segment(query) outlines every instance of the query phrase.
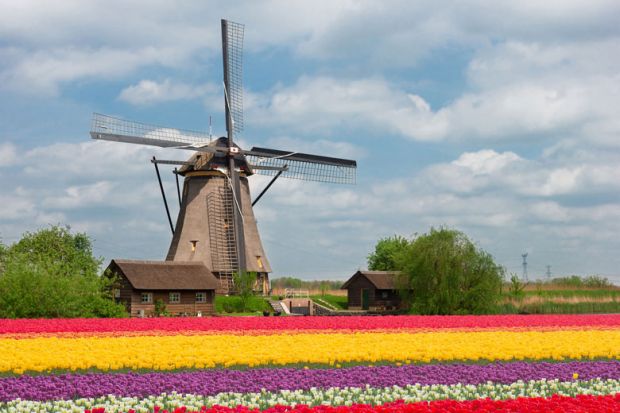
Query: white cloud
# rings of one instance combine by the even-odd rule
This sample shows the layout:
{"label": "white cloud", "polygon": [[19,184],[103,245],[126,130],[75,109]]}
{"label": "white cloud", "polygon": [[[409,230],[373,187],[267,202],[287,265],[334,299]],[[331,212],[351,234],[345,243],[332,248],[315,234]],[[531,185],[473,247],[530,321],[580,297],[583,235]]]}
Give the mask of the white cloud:
{"label": "white cloud", "polygon": [[479,138],[495,140],[505,139],[528,138],[533,139],[543,134],[566,132],[571,127],[575,128],[588,117],[588,101],[578,89],[559,89],[531,84],[513,85],[481,92],[463,95],[454,102],[432,114],[429,121],[439,118],[448,124],[440,138]]}
{"label": "white cloud", "polygon": [[187,84],[182,82],[174,82],[169,79],[160,82],[149,80],[141,80],[138,84],[130,86],[122,90],[117,99],[136,105],[147,105],[164,102],[180,100],[188,100],[210,96],[212,97],[219,91],[217,87],[212,84],[196,85]]}
{"label": "white cloud", "polygon": [[464,126],[471,130],[469,123],[482,122],[486,115],[487,135],[529,137],[544,134],[559,136],[575,136],[600,144],[614,144],[620,129],[614,109],[620,101],[620,90],[618,72],[620,68],[620,59],[616,53],[620,32],[614,37],[557,43],[507,41],[479,50],[468,66],[468,77],[476,92],[461,96],[450,109],[456,117],[455,127]]}
{"label": "white cloud", "polygon": [[470,82],[481,88],[488,88],[500,86],[509,83],[525,82],[544,78],[551,84],[561,84],[567,81],[577,81],[582,77],[591,77],[595,75],[612,76],[620,70],[620,60],[616,55],[617,44],[618,38],[614,36],[609,38],[576,40],[571,42],[559,42],[547,43],[539,41],[523,41],[509,40],[478,49],[467,67],[467,74]]}
{"label": "white cloud", "polygon": [[543,201],[541,202],[537,202],[532,204],[528,212],[538,219],[544,222],[568,222],[571,218],[569,210],[555,202],[551,201]]}
{"label": "white cloud", "polygon": [[543,184],[539,187],[531,190],[532,193],[546,195],[556,195],[570,193],[575,191],[579,184],[579,178],[582,173],[580,168],[560,168],[549,171]]}
{"label": "white cloud", "polygon": [[35,208],[34,204],[30,199],[25,199],[17,194],[12,193],[0,193],[0,221],[19,220],[32,214]]}
{"label": "white cloud", "polygon": [[481,150],[477,152],[468,152],[464,153],[456,160],[451,164],[470,169],[474,175],[481,175],[493,173],[498,171],[510,164],[523,159],[513,152],[505,152],[500,154],[493,150]]}
{"label": "white cloud", "polygon": [[51,225],[58,225],[67,222],[67,217],[64,213],[58,212],[50,212],[40,211],[36,216],[35,220],[37,224],[42,226]]}
{"label": "white cloud", "polygon": [[366,2],[362,4],[349,4],[334,16],[330,16],[330,24],[318,25],[312,30],[299,48],[303,55],[328,59],[351,59],[363,57],[373,65],[388,66],[413,66],[434,50],[451,47],[477,48],[502,39],[517,39],[528,41],[535,39],[544,39],[550,42],[571,41],[577,38],[599,38],[617,34],[617,25],[613,16],[618,14],[620,7],[612,0],[607,0],[585,3],[576,1],[544,2],[530,1],[489,3],[482,0],[464,3],[453,1],[442,2],[422,1],[414,2],[404,0],[389,2]]}
{"label": "white cloud", "polygon": [[12,143],[8,142],[6,143],[0,144],[0,167],[4,167],[12,165],[18,161],[16,147]]}
{"label": "white cloud", "polygon": [[267,125],[284,125],[288,128],[306,132],[327,131],[341,129],[352,129],[358,131],[369,127],[375,131],[386,130],[390,133],[396,133],[422,140],[431,140],[443,137],[444,125],[440,117],[432,118],[429,105],[421,97],[407,94],[391,85],[383,79],[378,78],[351,80],[326,77],[302,77],[291,87],[279,87],[259,101],[247,112],[253,123]]}
{"label": "white cloud", "polygon": [[367,156],[366,149],[348,142],[321,139],[312,141],[287,137],[269,138],[266,144],[270,147],[277,149],[288,151],[292,151],[325,156],[359,160]]}
{"label": "white cloud", "polygon": [[133,231],[148,232],[157,233],[161,234],[169,230],[169,227],[163,222],[158,222],[141,218],[135,218],[137,219],[132,219],[127,222],[125,227]]}
{"label": "white cloud", "polygon": [[81,49],[66,47],[32,52],[25,50],[19,51],[0,49],[0,55],[5,61],[5,67],[0,66],[0,80],[4,88],[11,90],[16,90],[22,93],[43,96],[54,96],[59,94],[60,85],[68,82],[86,79],[110,79],[119,78],[133,72],[138,68],[150,65],[174,66],[184,59],[182,52],[172,48],[156,48],[148,46],[137,50],[113,49],[108,47]]}
{"label": "white cloud", "polygon": [[41,177],[57,175],[62,176],[83,178],[87,177],[96,179],[116,177],[143,173],[146,165],[150,165],[150,160],[153,156],[185,160],[192,152],[130,144],[92,140],[78,143],[57,143],[47,146],[41,146],[25,151],[20,159],[24,166],[24,172],[28,175],[35,177]]}
{"label": "white cloud", "polygon": [[617,77],[601,77],[576,81],[549,81],[545,79],[505,84],[465,94],[443,107],[433,110],[422,97],[380,78],[347,79],[305,76],[286,88],[281,86],[257,100],[247,111],[253,124],[280,126],[303,132],[321,132],[337,130],[371,130],[376,134],[382,131],[420,141],[465,140],[520,141],[526,139],[539,140],[541,136],[562,137],[568,134],[593,141],[618,141],[614,138],[620,130],[613,108],[620,104],[620,90]]}
{"label": "white cloud", "polygon": [[94,205],[102,205],[106,199],[110,198],[111,192],[114,188],[113,184],[108,181],[100,181],[92,184],[71,186],[65,189],[63,195],[59,196],[50,196],[43,199],[42,204],[43,207],[59,209],[70,209],[83,208]]}
{"label": "white cloud", "polygon": [[491,191],[510,191],[514,194],[539,197],[551,197],[559,195],[588,196],[592,194],[606,194],[620,189],[620,182],[613,176],[620,176],[619,156],[608,160],[594,159],[587,162],[576,163],[560,158],[547,158],[543,160],[526,160],[512,152],[498,153],[492,150],[481,150],[476,152],[466,152],[453,162],[432,165],[422,173],[421,178],[431,186],[459,193],[469,193]]}

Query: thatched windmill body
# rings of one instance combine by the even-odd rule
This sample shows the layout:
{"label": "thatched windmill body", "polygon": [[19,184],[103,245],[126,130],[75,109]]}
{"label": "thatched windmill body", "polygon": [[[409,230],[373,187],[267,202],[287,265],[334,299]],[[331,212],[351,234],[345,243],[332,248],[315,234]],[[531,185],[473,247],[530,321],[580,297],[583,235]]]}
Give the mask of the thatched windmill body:
{"label": "thatched windmill body", "polygon": [[[173,237],[166,259],[172,261],[202,261],[220,280],[220,294],[233,291],[233,273],[245,271],[258,273],[256,288],[266,293],[268,286],[268,278],[271,268],[262,245],[252,207],[278,177],[333,183],[355,183],[356,162],[351,160],[271,149],[254,147],[250,150],[244,150],[234,143],[243,129],[242,48],[244,26],[222,19],[222,47],[223,53],[225,109],[227,136],[212,140],[208,134],[161,127],[128,121],[95,113],[90,136],[95,139],[191,150],[196,152],[186,161],[153,160],[154,164],[181,164],[177,174],[185,177],[176,226],[170,220]],[[247,178],[255,173],[273,176],[271,181],[252,203]]]}

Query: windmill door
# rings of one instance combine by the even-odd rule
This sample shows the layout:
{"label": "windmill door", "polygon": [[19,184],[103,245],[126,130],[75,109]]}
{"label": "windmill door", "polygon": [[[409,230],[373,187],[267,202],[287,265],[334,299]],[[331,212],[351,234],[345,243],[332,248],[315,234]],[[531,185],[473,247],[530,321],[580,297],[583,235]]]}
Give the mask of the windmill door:
{"label": "windmill door", "polygon": [[361,304],[362,310],[368,310],[369,308],[369,289],[361,289]]}

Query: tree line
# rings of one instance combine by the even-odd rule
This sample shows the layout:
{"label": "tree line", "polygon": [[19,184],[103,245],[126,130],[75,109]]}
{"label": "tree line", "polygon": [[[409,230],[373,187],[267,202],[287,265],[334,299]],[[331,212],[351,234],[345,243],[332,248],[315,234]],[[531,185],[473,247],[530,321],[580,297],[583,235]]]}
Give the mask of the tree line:
{"label": "tree line", "polygon": [[270,280],[272,289],[284,289],[288,288],[295,289],[301,289],[322,291],[339,290],[343,283],[342,281],[326,280],[304,280],[293,277],[281,277]]}

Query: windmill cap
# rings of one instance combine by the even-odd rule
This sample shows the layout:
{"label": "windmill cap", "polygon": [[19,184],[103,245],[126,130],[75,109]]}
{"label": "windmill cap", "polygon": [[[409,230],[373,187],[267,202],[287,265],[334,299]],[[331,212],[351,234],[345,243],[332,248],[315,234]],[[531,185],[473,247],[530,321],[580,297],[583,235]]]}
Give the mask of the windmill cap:
{"label": "windmill cap", "polygon": [[[197,151],[188,159],[189,165],[184,165],[179,168],[178,173],[183,176],[189,172],[198,171],[205,171],[226,169],[228,166],[228,158],[225,153],[221,152],[213,153]],[[241,153],[239,153],[234,156],[235,162],[235,166],[247,175],[251,175],[251,170],[245,156]],[[228,137],[220,137],[209,143],[209,147],[228,148]],[[234,148],[242,149],[237,144],[233,144]]]}

